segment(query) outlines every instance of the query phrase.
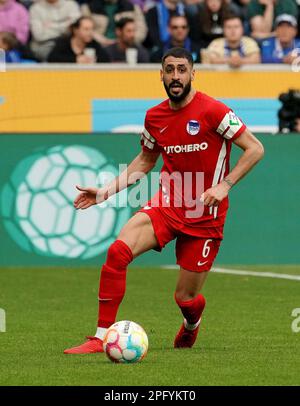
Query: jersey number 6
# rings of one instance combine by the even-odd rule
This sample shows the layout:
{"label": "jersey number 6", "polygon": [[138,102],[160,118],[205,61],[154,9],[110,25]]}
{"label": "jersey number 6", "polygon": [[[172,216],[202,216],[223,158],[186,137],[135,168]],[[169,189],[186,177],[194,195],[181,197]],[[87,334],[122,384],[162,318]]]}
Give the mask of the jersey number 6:
{"label": "jersey number 6", "polygon": [[203,247],[202,254],[203,258],[207,258],[210,252],[211,247],[208,245],[212,240],[213,239],[209,239],[207,240],[206,240]]}

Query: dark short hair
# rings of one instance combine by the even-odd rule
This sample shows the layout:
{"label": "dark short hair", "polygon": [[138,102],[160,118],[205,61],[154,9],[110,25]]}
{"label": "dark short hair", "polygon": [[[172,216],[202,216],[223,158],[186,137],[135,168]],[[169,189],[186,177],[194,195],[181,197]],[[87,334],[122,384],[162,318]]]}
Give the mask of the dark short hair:
{"label": "dark short hair", "polygon": [[223,26],[224,26],[226,22],[231,20],[236,19],[240,20],[240,21],[243,26],[243,21],[241,17],[238,15],[234,13],[228,13],[227,15],[226,13],[223,19]]}
{"label": "dark short hair", "polygon": [[184,48],[178,47],[173,47],[175,48],[171,48],[165,52],[162,58],[162,66],[164,63],[166,58],[170,56],[172,56],[176,58],[182,58],[187,59],[187,60],[192,67],[194,63],[192,55],[189,51]]}
{"label": "dark short hair", "polygon": [[186,20],[187,24],[188,27],[189,25],[188,20],[186,16],[184,15],[174,14],[170,16],[168,22],[169,27],[171,23],[171,19],[172,20],[176,18],[184,18]]}
{"label": "dark short hair", "polygon": [[0,32],[0,38],[1,38],[3,43],[7,46],[9,50],[11,50],[18,47],[19,43],[15,35],[15,34],[8,32]]}
{"label": "dark short hair", "polygon": [[91,21],[94,25],[93,19],[91,17],[87,16],[82,16],[79,18],[70,25],[70,29],[72,36],[74,32],[74,31],[79,28],[80,28],[81,24],[82,21],[87,20]]}
{"label": "dark short hair", "polygon": [[121,18],[115,22],[115,28],[118,29],[122,30],[128,23],[133,23],[136,21],[132,18],[128,17],[124,17],[122,18]]}

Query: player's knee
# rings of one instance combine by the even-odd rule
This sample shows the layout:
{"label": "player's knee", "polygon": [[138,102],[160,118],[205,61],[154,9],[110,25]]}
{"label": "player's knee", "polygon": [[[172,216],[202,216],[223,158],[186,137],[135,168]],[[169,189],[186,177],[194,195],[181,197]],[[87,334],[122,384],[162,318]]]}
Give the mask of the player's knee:
{"label": "player's knee", "polygon": [[111,244],[107,252],[107,256],[106,265],[114,269],[118,270],[122,270],[126,269],[130,262],[132,261],[133,257],[131,249],[129,247],[124,241],[120,240],[116,240],[115,242]]}

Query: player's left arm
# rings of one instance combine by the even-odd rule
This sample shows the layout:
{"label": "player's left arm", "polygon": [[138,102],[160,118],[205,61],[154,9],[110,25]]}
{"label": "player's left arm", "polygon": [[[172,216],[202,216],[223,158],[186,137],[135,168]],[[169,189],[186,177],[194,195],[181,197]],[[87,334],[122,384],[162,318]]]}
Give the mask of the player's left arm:
{"label": "player's left arm", "polygon": [[240,136],[232,141],[244,151],[234,168],[231,171],[225,178],[225,179],[218,184],[206,190],[201,197],[201,199],[204,203],[205,206],[218,206],[223,199],[226,198],[232,186],[238,182],[263,158],[264,152],[263,144],[258,140],[247,128]]}

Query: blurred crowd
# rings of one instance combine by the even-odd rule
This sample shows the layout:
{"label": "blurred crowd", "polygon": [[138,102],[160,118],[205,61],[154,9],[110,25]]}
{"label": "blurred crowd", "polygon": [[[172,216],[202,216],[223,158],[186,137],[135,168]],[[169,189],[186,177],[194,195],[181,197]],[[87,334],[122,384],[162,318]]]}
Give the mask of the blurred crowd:
{"label": "blurred crowd", "polygon": [[91,63],[126,62],[130,64],[160,62],[163,53],[169,48],[175,46],[187,48],[192,54],[195,62],[215,64],[227,64],[233,68],[238,68],[244,64],[273,63],[293,64],[300,57],[300,0],[76,0],[0,0],[0,46],[5,52],[6,63],[37,63],[41,62],[90,64]]}

